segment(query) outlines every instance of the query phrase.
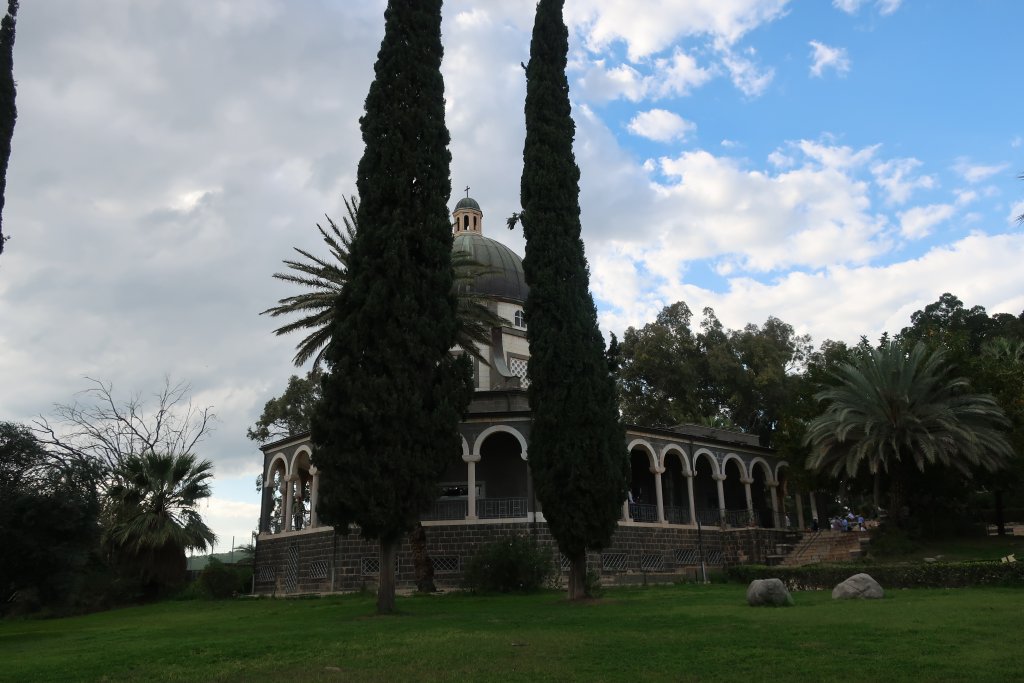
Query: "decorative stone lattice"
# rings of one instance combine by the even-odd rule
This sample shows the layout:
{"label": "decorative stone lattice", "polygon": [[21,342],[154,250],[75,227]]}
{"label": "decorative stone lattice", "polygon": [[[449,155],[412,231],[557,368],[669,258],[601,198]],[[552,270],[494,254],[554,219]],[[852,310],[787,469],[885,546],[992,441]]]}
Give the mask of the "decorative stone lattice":
{"label": "decorative stone lattice", "polygon": [[438,573],[455,573],[460,571],[460,558],[457,556],[432,556],[431,559],[434,571]]}
{"label": "decorative stone lattice", "polygon": [[[701,561],[699,549],[695,548],[677,549],[673,551],[674,560],[677,565],[684,566],[692,566],[699,565]],[[704,559],[705,565],[710,565],[719,566],[724,564],[723,554],[720,550],[705,551]]]}
{"label": "decorative stone lattice", "polygon": [[312,579],[323,579],[327,577],[328,573],[328,561],[315,561],[310,563],[309,576]]}
{"label": "decorative stone lattice", "polygon": [[602,556],[602,569],[609,571],[622,571],[626,569],[628,565],[628,555],[625,553],[604,553]]}
{"label": "decorative stone lattice", "polygon": [[[362,574],[365,575],[378,575],[380,572],[380,561],[379,557],[362,557],[360,565]],[[394,565],[396,574],[399,572],[400,565],[398,556],[397,558],[396,556]]]}
{"label": "decorative stone lattice", "polygon": [[298,547],[294,544],[290,544],[287,550],[285,569],[284,585],[286,592],[292,593],[297,591],[298,587],[298,576],[299,554]]}
{"label": "decorative stone lattice", "polygon": [[265,565],[260,567],[257,572],[257,581],[264,583],[268,583],[273,582],[275,575],[274,567]]}
{"label": "decorative stone lattice", "polygon": [[571,562],[568,557],[563,554],[560,554],[559,565],[561,571],[568,571],[571,567]]}
{"label": "decorative stone lattice", "polygon": [[508,364],[510,372],[521,379],[521,387],[526,388],[529,386],[529,381],[527,378],[527,374],[528,360],[517,358],[510,358]]}
{"label": "decorative stone lattice", "polygon": [[663,571],[665,567],[665,557],[662,555],[642,555],[641,560],[641,569],[644,571]]}

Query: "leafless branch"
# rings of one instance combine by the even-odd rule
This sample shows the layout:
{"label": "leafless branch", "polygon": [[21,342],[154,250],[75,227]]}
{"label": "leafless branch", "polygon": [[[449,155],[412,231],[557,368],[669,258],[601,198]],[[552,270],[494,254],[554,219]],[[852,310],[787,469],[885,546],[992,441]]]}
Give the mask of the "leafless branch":
{"label": "leafless branch", "polygon": [[154,453],[175,455],[190,453],[211,429],[215,417],[211,407],[196,407],[188,396],[192,388],[185,382],[172,383],[166,376],[162,389],[153,395],[157,407],[150,412],[140,394],[134,394],[123,402],[116,399],[112,383],[86,377],[91,386],[77,394],[73,404],[55,404],[53,423],[43,415],[33,421],[33,430],[54,456],[63,461],[78,460],[98,463],[107,469],[115,469],[127,456]]}

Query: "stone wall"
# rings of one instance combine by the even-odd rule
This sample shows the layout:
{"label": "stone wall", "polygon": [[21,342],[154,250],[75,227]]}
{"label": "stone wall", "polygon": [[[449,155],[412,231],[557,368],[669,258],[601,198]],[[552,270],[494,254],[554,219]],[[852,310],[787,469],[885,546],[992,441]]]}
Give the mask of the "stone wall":
{"label": "stone wall", "polygon": [[[286,534],[262,535],[257,540],[255,563],[255,593],[280,595],[337,592],[375,589],[379,567],[378,543],[361,540],[357,534],[341,535],[327,527]],[[701,559],[697,530],[693,528],[636,524],[619,526],[609,548],[588,555],[588,568],[600,574],[604,585],[693,580]],[[458,588],[462,582],[462,569],[480,545],[513,534],[533,536],[540,545],[551,549],[553,558],[557,557],[557,547],[545,523],[461,524],[426,526],[427,548],[435,566],[435,582],[439,588]],[[701,535],[704,562],[708,567],[715,568],[730,564],[763,563],[787,533],[769,529],[743,529],[733,530],[703,529]],[[404,540],[398,554],[396,581],[400,588],[414,587],[414,570],[411,548]],[[568,567],[561,561],[563,573]]]}

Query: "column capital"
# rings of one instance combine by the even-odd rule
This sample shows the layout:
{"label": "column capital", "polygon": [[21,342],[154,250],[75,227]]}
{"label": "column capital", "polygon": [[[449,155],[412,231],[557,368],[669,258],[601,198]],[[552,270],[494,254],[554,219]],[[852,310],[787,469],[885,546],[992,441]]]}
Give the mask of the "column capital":
{"label": "column capital", "polygon": [[745,485],[749,485],[754,483],[754,479],[752,478],[745,478],[741,477],[740,482],[744,484]]}
{"label": "column capital", "polygon": [[712,474],[712,479],[720,482],[726,480],[726,475],[724,474]]}
{"label": "column capital", "polygon": [[462,456],[463,461],[467,463],[478,463],[481,459],[481,454],[466,454]]}
{"label": "column capital", "polygon": [[309,470],[310,475],[315,476],[319,474],[319,471],[317,467],[318,466],[312,465]]}
{"label": "column capital", "polygon": [[778,487],[780,482],[777,480],[769,480],[765,483],[770,487],[774,488]]}
{"label": "column capital", "polygon": [[655,466],[650,468],[650,471],[652,474],[659,475],[663,474],[666,470],[666,468],[662,466]]}

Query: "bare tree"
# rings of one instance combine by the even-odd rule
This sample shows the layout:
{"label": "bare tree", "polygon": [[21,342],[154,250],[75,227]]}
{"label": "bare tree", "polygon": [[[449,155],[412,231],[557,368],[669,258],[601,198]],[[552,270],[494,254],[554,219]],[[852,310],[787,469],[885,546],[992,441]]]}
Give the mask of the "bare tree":
{"label": "bare tree", "polygon": [[87,461],[108,469],[116,469],[129,456],[153,455],[178,456],[192,453],[195,446],[211,429],[215,417],[211,407],[196,407],[189,396],[191,388],[186,382],[173,383],[169,377],[165,377],[162,389],[153,395],[155,406],[151,411],[140,394],[136,393],[123,402],[115,398],[112,383],[86,377],[92,386],[80,392],[73,404],[55,404],[53,424],[44,415],[33,421],[33,429],[54,456],[64,461]]}

